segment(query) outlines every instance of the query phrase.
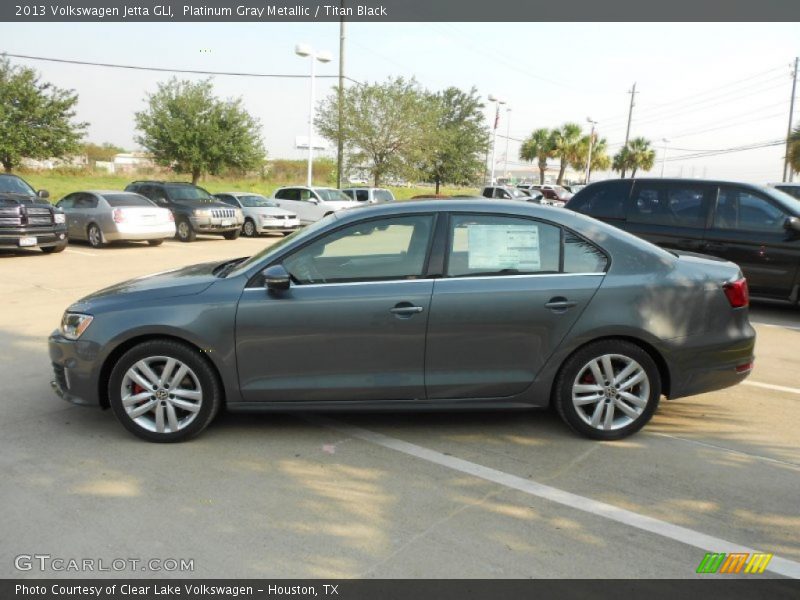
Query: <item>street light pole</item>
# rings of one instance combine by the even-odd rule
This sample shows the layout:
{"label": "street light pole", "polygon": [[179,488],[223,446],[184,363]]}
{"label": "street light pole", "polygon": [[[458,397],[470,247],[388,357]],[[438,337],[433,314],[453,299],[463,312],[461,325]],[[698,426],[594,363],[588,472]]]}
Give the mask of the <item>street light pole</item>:
{"label": "street light pole", "polygon": [[506,177],[508,174],[508,154],[509,148],[510,126],[510,116],[511,108],[506,106],[507,124],[507,129],[505,149],[504,174]]}
{"label": "street light pole", "polygon": [[587,184],[589,183],[590,174],[591,170],[591,163],[593,146],[594,138],[595,126],[597,123],[597,121],[592,120],[591,117],[587,117],[587,122],[591,124],[591,130],[589,138],[589,143],[587,163],[586,168],[585,175],[585,179],[584,183]]}
{"label": "street light pole", "polygon": [[663,178],[664,176],[664,170],[667,152],[667,145],[669,142],[669,140],[665,138],[661,138],[664,145],[663,147],[663,151],[661,165],[661,170],[660,177]]}
{"label": "street light pole", "polygon": [[492,150],[491,155],[490,178],[489,185],[494,185],[495,177],[495,156],[496,144],[497,130],[499,122],[500,110],[500,106],[506,102],[491,94],[488,97],[489,101],[495,103],[496,107],[493,131]]}
{"label": "street light pole", "polygon": [[798,75],[798,69],[800,65],[800,57],[796,57],[794,63],[794,68],[792,74],[793,82],[790,102],[789,121],[787,132],[786,147],[783,174],[783,182],[791,182],[793,179],[793,171],[789,166],[790,142],[792,131],[794,107]]}
{"label": "street light pole", "polygon": [[313,135],[315,104],[315,66],[317,61],[324,63],[330,62],[332,58],[329,52],[325,51],[317,52],[309,46],[305,44],[297,44],[295,48],[295,53],[301,57],[309,57],[311,61],[310,92],[308,135],[308,154],[307,177],[307,186],[312,187],[313,148]]}

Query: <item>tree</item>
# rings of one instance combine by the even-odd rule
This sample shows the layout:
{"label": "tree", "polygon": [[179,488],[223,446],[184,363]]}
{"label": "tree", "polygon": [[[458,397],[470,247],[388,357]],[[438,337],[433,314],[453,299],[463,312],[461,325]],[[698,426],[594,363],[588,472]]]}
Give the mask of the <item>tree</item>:
{"label": "tree", "polygon": [[4,57],[0,57],[0,160],[6,172],[11,172],[23,158],[35,159],[62,158],[78,150],[79,142],[88,124],[73,121],[78,97],[74,90],[61,89],[49,83],[42,83],[35,70],[24,67],[14,66]]}
{"label": "tree", "polygon": [[631,177],[635,177],[637,170],[649,171],[653,168],[655,161],[655,152],[651,147],[650,141],[642,137],[638,137],[629,141],[628,145],[623,147],[614,157],[613,162],[613,170],[620,171],[623,179],[627,170],[631,169]]}
{"label": "tree", "polygon": [[91,163],[99,161],[112,161],[115,155],[124,152],[124,149],[116,146],[110,143],[104,143],[101,145],[89,142],[84,144],[81,149]]}
{"label": "tree", "polygon": [[789,139],[789,165],[793,172],[800,173],[800,125],[797,125],[792,132]]}
{"label": "tree", "polygon": [[481,155],[485,152],[489,144],[489,133],[484,121],[483,110],[484,106],[477,94],[476,87],[467,92],[451,87],[439,93],[430,95],[429,99],[436,117],[436,124],[421,169],[425,179],[435,182],[435,193],[438,194],[442,183],[461,185],[471,184],[480,179],[484,165]]}
{"label": "tree", "polygon": [[554,149],[554,153],[560,160],[559,174],[556,183],[560,186],[563,182],[565,171],[568,165],[576,163],[579,157],[582,131],[580,125],[573,123],[566,123],[559,128],[553,131],[551,135],[551,142]]}
{"label": "tree", "polygon": [[195,82],[173,79],[159,85],[157,92],[147,96],[148,109],[135,114],[136,127],[142,133],[135,140],[152,154],[157,163],[171,168],[177,173],[191,173],[193,185],[206,173],[218,174],[227,169],[252,169],[261,166],[265,157],[259,121],[246,112],[240,99],[220,100],[213,95],[213,88],[210,80]]}
{"label": "tree", "polygon": [[[608,170],[611,166],[611,159],[607,153],[607,140],[604,138],[600,138],[595,134],[591,149],[591,164],[589,170],[589,177],[587,177],[587,184],[593,170]],[[587,164],[589,151],[590,135],[582,137],[579,144],[578,150],[575,156],[576,161],[571,164],[572,168],[579,171],[585,171]]]}
{"label": "tree", "polygon": [[554,154],[553,138],[552,133],[549,129],[544,128],[540,128],[533,131],[529,137],[522,143],[519,155],[520,159],[530,162],[537,161],[540,174],[540,184],[544,184],[548,158],[552,158]]}
{"label": "tree", "polygon": [[[386,82],[353,86],[342,91],[343,110],[342,137],[345,146],[349,148],[349,161],[369,168],[376,187],[387,176],[415,173],[425,161],[435,131],[437,114],[429,98],[419,87],[414,79],[390,78]],[[318,132],[327,139],[337,143],[339,136],[338,91],[334,91],[320,103],[315,122]]]}

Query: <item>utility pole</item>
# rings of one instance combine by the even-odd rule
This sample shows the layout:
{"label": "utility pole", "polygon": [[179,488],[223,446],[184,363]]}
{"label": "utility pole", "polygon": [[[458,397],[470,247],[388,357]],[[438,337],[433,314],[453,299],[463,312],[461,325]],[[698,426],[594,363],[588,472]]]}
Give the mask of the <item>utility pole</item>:
{"label": "utility pole", "polygon": [[344,93],[345,38],[344,0],[341,0],[340,5],[341,9],[340,26],[339,54],[338,95],[338,124],[337,147],[337,188],[342,188],[343,155],[344,145],[343,134],[343,119],[344,111],[343,107]]}
{"label": "utility pole", "polygon": [[589,138],[588,156],[587,161],[584,181],[585,185],[589,183],[591,168],[592,153],[594,141],[595,129],[597,122],[591,119],[591,117],[587,117],[587,122],[591,123],[591,130]]}
{"label": "utility pole", "polygon": [[786,149],[783,173],[783,182],[791,182],[793,178],[792,170],[789,167],[790,139],[792,132],[794,106],[798,74],[798,69],[800,57],[796,57],[794,63],[794,67],[792,75],[793,79],[790,103],[789,122],[787,132]]}
{"label": "utility pole", "polygon": [[510,116],[511,108],[506,106],[507,124],[507,128],[505,148],[504,172],[504,176],[509,176],[508,167],[508,154],[509,150],[510,128]]}
{"label": "utility pole", "polygon": [[[623,148],[627,148],[629,140],[632,117],[632,112],[635,105],[636,85],[635,81],[631,89],[628,93],[631,95],[625,140]],[[624,178],[626,174],[626,169],[623,168],[621,172],[621,177]]]}

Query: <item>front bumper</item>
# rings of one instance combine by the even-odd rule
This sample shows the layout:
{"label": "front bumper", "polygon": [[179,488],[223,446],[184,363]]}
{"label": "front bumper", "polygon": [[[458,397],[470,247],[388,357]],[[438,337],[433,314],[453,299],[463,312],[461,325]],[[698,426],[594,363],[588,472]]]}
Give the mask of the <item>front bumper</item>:
{"label": "front bumper", "polygon": [[74,341],[64,338],[57,329],[50,336],[48,340],[50,358],[53,366],[54,378],[51,382],[51,387],[58,396],[74,404],[90,406],[100,406],[97,371],[99,351],[99,345],[92,342],[78,340]]}
{"label": "front bumper", "polygon": [[[36,248],[39,247],[49,247],[67,244],[67,233],[66,226],[61,226],[55,228],[27,227],[11,229],[0,229],[0,248],[5,249],[16,249],[28,247]],[[32,246],[27,246],[21,245],[21,240],[27,238],[36,238],[36,244]]]}
{"label": "front bumper", "polygon": [[265,219],[257,222],[257,228],[259,232],[290,232],[299,229],[301,225],[299,219]]}
{"label": "front bumper", "polygon": [[235,230],[241,228],[244,222],[243,218],[211,218],[191,217],[190,221],[194,230],[198,232],[211,233],[223,233]]}

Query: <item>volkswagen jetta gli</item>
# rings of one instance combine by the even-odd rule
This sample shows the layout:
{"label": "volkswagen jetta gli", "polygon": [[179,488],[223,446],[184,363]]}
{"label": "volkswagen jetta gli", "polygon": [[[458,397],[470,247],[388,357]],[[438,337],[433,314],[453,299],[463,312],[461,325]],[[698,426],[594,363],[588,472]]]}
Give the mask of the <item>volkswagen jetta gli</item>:
{"label": "volkswagen jetta gli", "polygon": [[596,439],[619,439],[635,432],[651,419],[662,395],[672,399],[731,386],[745,379],[752,366],[755,333],[748,321],[748,288],[737,265],[725,261],[672,253],[591,218],[559,209],[519,203],[475,199],[387,204],[336,213],[246,259],[192,266],[128,281],[90,295],[69,307],[49,342],[55,374],[53,389],[70,402],[111,408],[125,428],[148,441],[180,441],[202,432],[224,404],[228,410],[457,409],[545,407],[553,403],[566,423],[577,432]]}

